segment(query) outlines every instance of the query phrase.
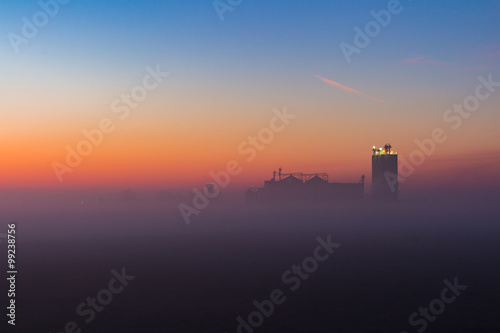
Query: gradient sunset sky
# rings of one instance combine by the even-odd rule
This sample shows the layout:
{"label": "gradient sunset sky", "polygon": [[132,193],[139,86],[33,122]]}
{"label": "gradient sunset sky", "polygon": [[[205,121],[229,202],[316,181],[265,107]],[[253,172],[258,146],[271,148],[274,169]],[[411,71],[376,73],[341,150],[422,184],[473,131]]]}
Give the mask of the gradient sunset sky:
{"label": "gradient sunset sky", "polygon": [[[358,181],[361,174],[371,174],[371,148],[389,142],[404,160],[417,148],[414,141],[429,138],[436,127],[442,128],[448,136],[403,185],[408,188],[430,187],[430,180],[441,186],[460,183],[467,187],[500,186],[500,87],[455,130],[442,119],[445,111],[475,92],[480,76],[500,82],[500,2],[495,0],[479,1],[447,1],[425,0],[401,1],[402,10],[348,63],[339,46],[343,42],[353,44],[356,26],[362,28],[373,18],[370,12],[386,9],[388,1],[245,1],[225,13],[222,22],[211,1],[72,1],[66,4],[16,53],[11,44],[9,33],[21,34],[24,16],[30,20],[41,8],[37,1],[2,1],[0,15],[2,37],[0,48],[0,127],[0,186],[4,188],[124,187],[186,188],[209,182],[208,172],[223,170],[230,159],[240,161],[243,171],[231,181],[234,186],[258,186],[281,166],[285,172],[328,172],[331,181]],[[104,117],[111,119],[116,126],[81,164],[59,182],[51,166],[54,161],[64,163],[67,146],[75,147],[84,137],[81,130],[96,128]],[[171,73],[125,120],[111,109],[112,102],[142,82],[147,66]],[[285,109],[296,116],[250,163],[236,148],[269,124],[274,109]],[[326,81],[326,79],[361,93],[354,93]]]}

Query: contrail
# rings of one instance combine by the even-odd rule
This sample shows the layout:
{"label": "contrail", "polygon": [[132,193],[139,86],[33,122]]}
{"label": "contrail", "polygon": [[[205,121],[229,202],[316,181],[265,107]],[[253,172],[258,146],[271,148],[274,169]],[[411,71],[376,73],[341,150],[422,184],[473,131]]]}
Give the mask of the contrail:
{"label": "contrail", "polygon": [[320,79],[326,83],[344,90],[358,94],[362,96],[367,97],[373,100],[381,103],[385,103],[386,102],[382,100],[365,94],[358,91],[352,88],[344,86],[341,84],[322,77],[314,74],[316,77]]}

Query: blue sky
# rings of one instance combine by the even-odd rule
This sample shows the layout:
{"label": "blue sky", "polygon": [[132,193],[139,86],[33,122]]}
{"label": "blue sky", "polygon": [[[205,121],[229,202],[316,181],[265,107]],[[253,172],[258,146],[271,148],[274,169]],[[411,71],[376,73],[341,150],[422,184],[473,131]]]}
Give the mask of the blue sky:
{"label": "blue sky", "polygon": [[[96,70],[119,68],[125,63],[148,62],[159,59],[186,67],[213,67],[219,70],[247,67],[252,61],[269,70],[289,70],[298,66],[308,70],[332,68],[339,71],[346,67],[352,71],[375,66],[390,66],[408,57],[423,54],[443,62],[457,62],[474,67],[479,61],[479,57],[490,48],[498,47],[496,35],[500,27],[500,3],[496,1],[402,1],[403,11],[393,19],[361,54],[353,57],[353,66],[346,66],[338,44],[343,41],[350,42],[354,36],[353,28],[372,20],[370,10],[378,11],[387,7],[387,1],[244,1],[231,12],[226,12],[224,22],[220,22],[211,1],[191,1],[187,2],[169,1],[73,1],[61,7],[61,12],[51,19],[48,25],[40,29],[39,35],[22,48],[36,60],[75,64],[79,60],[85,60],[80,66],[93,63]],[[2,1],[2,52],[7,59],[16,61],[6,37],[8,32],[19,32],[22,16],[30,17],[40,9],[37,1]],[[44,54],[51,59],[43,59]]]}

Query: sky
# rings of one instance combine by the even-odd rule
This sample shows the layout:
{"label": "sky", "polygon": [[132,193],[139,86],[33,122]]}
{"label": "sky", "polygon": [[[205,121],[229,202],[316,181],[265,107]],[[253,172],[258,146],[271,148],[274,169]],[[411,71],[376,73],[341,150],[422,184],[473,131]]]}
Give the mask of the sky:
{"label": "sky", "polygon": [[[243,171],[232,179],[231,186],[258,186],[280,167],[286,172],[328,172],[332,181],[357,182],[363,173],[370,178],[371,148],[390,142],[403,161],[413,161],[422,149],[415,143],[431,139],[435,128],[441,129],[447,141],[439,143],[401,184],[407,189],[459,186],[478,188],[500,185],[498,166],[500,159],[500,86],[478,88],[484,98],[474,110],[463,116],[446,111],[476,93],[479,85],[486,81],[500,82],[500,1],[481,1],[405,0],[398,5],[393,1],[244,1],[232,6],[225,1],[218,2],[219,12],[210,0],[176,1],[70,1],[55,8],[53,1],[0,1],[0,95],[0,187],[4,189],[114,187],[186,188],[210,182],[209,173],[224,171],[229,160],[237,160]],[[82,131],[98,129],[104,123],[108,132],[93,137],[100,143],[89,148],[72,167],[67,162],[68,147],[74,150],[86,138]],[[371,31],[367,45],[356,46],[356,27],[363,33],[381,10],[391,15],[377,31]],[[293,115],[270,138],[268,129],[277,113]],[[119,99],[135,90],[147,93],[142,100],[130,107]],[[266,143],[260,142],[253,159],[240,148],[250,148],[250,137],[259,137],[260,132]],[[340,46],[347,44],[358,51],[347,56]],[[23,25],[42,22],[35,32]],[[45,6],[52,15],[39,14]]]}

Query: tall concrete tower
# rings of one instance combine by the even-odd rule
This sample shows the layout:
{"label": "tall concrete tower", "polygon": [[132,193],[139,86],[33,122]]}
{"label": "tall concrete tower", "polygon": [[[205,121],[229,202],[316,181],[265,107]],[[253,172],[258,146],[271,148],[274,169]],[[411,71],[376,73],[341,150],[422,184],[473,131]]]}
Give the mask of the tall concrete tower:
{"label": "tall concrete tower", "polygon": [[399,186],[398,181],[398,157],[397,153],[392,151],[390,144],[386,144],[383,148],[377,148],[373,147],[372,164],[372,198],[375,200],[396,201],[398,197]]}

